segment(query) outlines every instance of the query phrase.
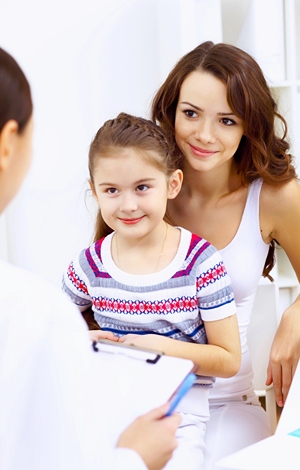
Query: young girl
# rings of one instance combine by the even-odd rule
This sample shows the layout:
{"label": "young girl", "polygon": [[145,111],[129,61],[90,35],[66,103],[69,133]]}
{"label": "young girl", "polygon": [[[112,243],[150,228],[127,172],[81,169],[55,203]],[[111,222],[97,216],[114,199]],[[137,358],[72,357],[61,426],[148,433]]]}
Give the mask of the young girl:
{"label": "young girl", "polygon": [[179,444],[172,459],[166,468],[184,468],[189,458],[189,470],[201,468],[203,463],[205,423],[208,419],[208,393],[215,376],[229,377],[237,373],[240,365],[240,344],[235,312],[236,308],[229,278],[219,253],[205,240],[179,227],[170,226],[164,219],[167,201],[176,197],[181,187],[182,173],[174,159],[170,145],[160,128],[150,121],[122,113],[115,119],[107,121],[98,131],[90,147],[89,158],[90,186],[99,207],[94,244],[83,250],[69,266],[63,278],[63,289],[82,312],[92,306],[95,319],[106,337],[108,332],[119,341],[162,351],[169,355],[191,359],[197,367],[197,382],[178,408],[182,413],[181,427],[178,434]]}

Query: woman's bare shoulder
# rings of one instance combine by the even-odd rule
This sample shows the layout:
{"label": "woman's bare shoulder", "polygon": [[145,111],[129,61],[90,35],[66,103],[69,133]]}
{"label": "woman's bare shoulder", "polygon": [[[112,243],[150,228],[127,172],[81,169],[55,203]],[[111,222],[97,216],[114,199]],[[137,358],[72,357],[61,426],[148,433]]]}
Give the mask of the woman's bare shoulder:
{"label": "woman's bare shoulder", "polygon": [[277,186],[264,183],[262,187],[260,199],[260,222],[264,240],[269,236],[278,240],[283,237],[283,232],[286,232],[293,228],[300,218],[300,186],[297,180],[293,180],[285,184]]}
{"label": "woman's bare shoulder", "polygon": [[300,202],[300,186],[299,182],[295,178],[289,182],[285,184],[281,185],[272,185],[267,183],[263,183],[261,191],[261,208],[270,211],[279,210],[277,209],[285,210],[296,204],[297,206]]}

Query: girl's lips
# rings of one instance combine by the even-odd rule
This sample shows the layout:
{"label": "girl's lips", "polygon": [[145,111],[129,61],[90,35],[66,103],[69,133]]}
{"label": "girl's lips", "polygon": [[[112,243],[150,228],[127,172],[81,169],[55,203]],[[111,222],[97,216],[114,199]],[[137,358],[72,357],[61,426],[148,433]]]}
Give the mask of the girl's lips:
{"label": "girl's lips", "polygon": [[194,145],[189,144],[189,145],[191,149],[194,154],[194,155],[202,157],[206,157],[216,154],[214,153],[218,153],[215,151],[207,150],[197,147],[192,146]]}
{"label": "girl's lips", "polygon": [[141,219],[142,221],[143,215],[142,217],[136,218],[125,219],[123,218],[119,218],[119,220],[125,224],[130,225],[132,225],[138,223]]}

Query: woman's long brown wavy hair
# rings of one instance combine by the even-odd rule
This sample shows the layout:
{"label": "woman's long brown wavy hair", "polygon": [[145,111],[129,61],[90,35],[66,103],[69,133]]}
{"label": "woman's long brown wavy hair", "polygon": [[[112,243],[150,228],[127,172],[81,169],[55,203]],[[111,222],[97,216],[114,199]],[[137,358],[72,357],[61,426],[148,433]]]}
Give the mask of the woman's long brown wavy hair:
{"label": "woman's long brown wavy hair", "polygon": [[[211,40],[201,44],[179,60],[157,92],[152,103],[151,114],[152,120],[160,125],[164,131],[173,136],[173,141],[176,149],[175,153],[181,153],[175,142],[175,114],[182,83],[191,72],[202,71],[209,73],[223,82],[227,88],[227,100],[230,107],[237,116],[244,121],[244,134],[234,157],[238,173],[241,175],[242,184],[246,186],[260,177],[264,182],[274,185],[282,185],[296,178],[296,171],[289,150],[289,144],[287,140],[287,127],[285,119],[278,113],[277,106],[261,69],[257,63],[249,54],[234,46],[222,43],[214,44]],[[270,277],[269,273],[275,262],[274,256],[276,240],[272,240],[263,272],[264,277]]]}

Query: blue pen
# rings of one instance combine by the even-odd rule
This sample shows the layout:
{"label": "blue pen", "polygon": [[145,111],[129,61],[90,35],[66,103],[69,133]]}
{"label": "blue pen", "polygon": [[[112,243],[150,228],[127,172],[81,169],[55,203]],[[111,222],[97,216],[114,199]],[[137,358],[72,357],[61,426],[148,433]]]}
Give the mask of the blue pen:
{"label": "blue pen", "polygon": [[194,383],[196,378],[196,374],[190,373],[184,380],[171,399],[169,409],[165,416],[169,416],[173,413],[180,401],[192,386]]}

